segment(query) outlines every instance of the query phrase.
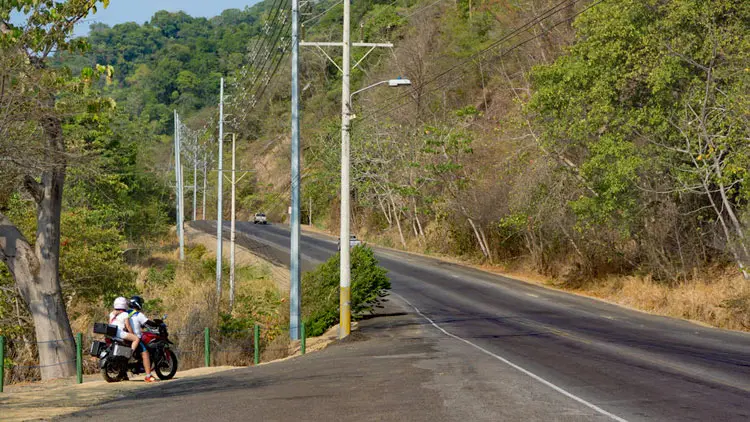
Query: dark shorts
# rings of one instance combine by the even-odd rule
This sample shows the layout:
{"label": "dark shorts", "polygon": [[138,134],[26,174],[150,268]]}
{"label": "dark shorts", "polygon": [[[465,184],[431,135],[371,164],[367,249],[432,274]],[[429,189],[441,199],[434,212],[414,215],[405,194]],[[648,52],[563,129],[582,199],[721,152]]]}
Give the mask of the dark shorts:
{"label": "dark shorts", "polygon": [[143,342],[141,340],[138,345],[136,349],[136,352],[140,353],[144,352],[148,351],[147,350]]}

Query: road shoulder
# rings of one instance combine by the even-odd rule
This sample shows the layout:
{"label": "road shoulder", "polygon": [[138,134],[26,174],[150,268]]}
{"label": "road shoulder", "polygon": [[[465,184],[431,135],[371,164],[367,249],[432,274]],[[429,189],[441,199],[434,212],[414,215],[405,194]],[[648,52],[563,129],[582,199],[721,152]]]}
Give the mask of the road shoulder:
{"label": "road shoulder", "polygon": [[63,418],[67,420],[95,420],[139,406],[149,408],[150,417],[161,420],[202,421],[220,415],[223,421],[259,420],[384,421],[397,420],[420,421],[590,421],[606,419],[514,369],[488,357],[475,349],[442,334],[394,295],[378,315],[360,321],[359,328],[349,338],[334,343],[319,353],[309,354],[273,364],[247,368],[195,378],[181,383],[162,384],[149,391],[133,391],[122,397]]}

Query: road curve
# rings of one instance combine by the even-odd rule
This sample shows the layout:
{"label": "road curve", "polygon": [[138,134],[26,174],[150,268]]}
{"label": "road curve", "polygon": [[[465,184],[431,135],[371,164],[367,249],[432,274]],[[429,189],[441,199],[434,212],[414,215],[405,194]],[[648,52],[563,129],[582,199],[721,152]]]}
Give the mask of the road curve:
{"label": "road curve", "polygon": [[[438,260],[375,247],[377,258],[388,271],[392,282],[392,291],[434,324],[433,328],[482,352],[486,359],[494,360],[498,370],[506,371],[509,365],[570,400],[579,400],[614,420],[705,421],[750,420],[750,335],[700,326],[686,321],[649,315],[591,299],[548,289]],[[281,225],[258,226],[242,222],[237,225],[240,243],[284,265],[288,265],[289,230]],[[303,270],[310,269],[336,252],[336,239],[314,234],[303,234],[301,241]],[[194,227],[215,233],[215,222],[194,222]]]}

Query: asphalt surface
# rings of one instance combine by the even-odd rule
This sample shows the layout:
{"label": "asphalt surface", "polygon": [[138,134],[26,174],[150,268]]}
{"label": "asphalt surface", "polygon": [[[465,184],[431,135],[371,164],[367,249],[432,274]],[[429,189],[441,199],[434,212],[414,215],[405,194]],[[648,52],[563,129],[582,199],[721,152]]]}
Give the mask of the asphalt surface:
{"label": "asphalt surface", "polygon": [[[338,343],[325,351],[286,362],[191,381],[190,385],[175,383],[158,387],[160,415],[167,420],[196,420],[212,414],[224,420],[250,419],[271,420],[476,420],[597,420],[720,421],[750,420],[750,335],[703,327],[688,322],[641,313],[583,297],[552,290],[430,258],[375,248],[379,261],[389,272],[394,292],[384,315],[364,322],[359,341]],[[238,243],[282,264],[288,264],[289,232],[285,226],[238,223]],[[320,235],[302,235],[301,244],[303,270],[310,269],[336,252],[336,240]],[[80,414],[76,418],[91,418],[128,405],[134,406],[139,397],[127,397]],[[195,222],[194,227],[215,233],[215,222]]]}

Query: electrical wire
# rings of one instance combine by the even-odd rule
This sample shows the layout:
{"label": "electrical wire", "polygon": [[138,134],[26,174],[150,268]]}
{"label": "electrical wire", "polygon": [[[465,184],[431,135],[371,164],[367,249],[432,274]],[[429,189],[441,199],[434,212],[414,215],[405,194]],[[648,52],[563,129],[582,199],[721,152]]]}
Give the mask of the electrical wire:
{"label": "electrical wire", "polygon": [[[548,19],[554,14],[562,10],[561,6],[569,7],[583,0],[574,0],[570,1],[566,0],[556,5],[497,40],[488,46],[466,58],[466,59],[452,66],[427,80],[415,89],[420,89],[426,86],[434,83],[444,76],[466,65],[471,63],[477,58],[496,48],[503,42],[515,36],[528,27]],[[598,0],[572,16],[559,21],[543,32],[514,45],[503,51],[497,58],[503,57],[531,41],[549,33],[553,29],[561,24],[569,21],[584,13],[605,0]],[[382,112],[392,112],[405,106],[408,102],[400,104],[394,107],[392,106],[394,102],[407,98],[411,98],[409,92],[385,99],[381,104],[385,105],[370,112],[362,117],[361,121],[369,119]],[[425,93],[429,93],[447,87],[451,83],[463,78],[460,77],[445,83],[435,86]]]}
{"label": "electrical wire", "polygon": [[302,22],[301,21],[301,25],[306,25],[310,22],[319,18],[323,16],[329,12],[337,6],[343,3],[343,0],[339,0],[322,12]]}

